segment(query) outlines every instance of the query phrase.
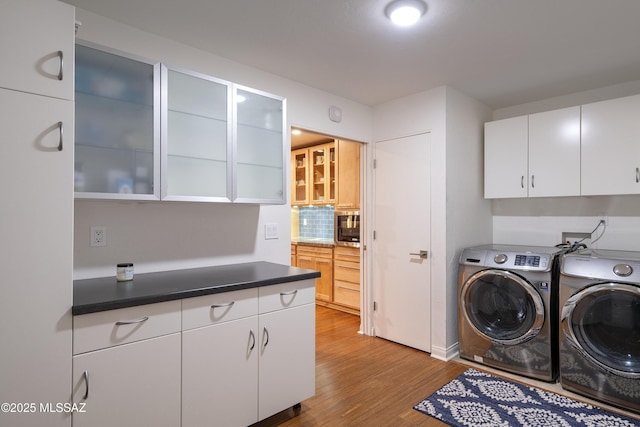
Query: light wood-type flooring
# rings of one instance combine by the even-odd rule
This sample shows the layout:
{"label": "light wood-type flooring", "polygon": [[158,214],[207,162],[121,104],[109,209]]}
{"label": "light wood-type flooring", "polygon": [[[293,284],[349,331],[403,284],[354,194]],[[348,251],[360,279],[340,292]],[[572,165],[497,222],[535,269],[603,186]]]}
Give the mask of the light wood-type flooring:
{"label": "light wood-type flooring", "polygon": [[445,362],[432,358],[429,354],[382,339],[358,334],[359,320],[357,316],[318,306],[316,310],[316,396],[302,402],[301,411],[287,410],[255,425],[262,427],[279,425],[284,427],[301,426],[447,426],[442,422],[413,410],[413,406],[464,371],[468,366],[453,362]]}

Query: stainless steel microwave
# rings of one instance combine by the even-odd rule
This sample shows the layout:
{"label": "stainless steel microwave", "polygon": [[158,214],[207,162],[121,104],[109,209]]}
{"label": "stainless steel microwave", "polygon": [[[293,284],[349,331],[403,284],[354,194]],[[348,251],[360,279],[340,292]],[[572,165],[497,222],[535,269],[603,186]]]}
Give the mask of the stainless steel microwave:
{"label": "stainless steel microwave", "polygon": [[342,246],[360,247],[360,215],[359,211],[335,211],[334,216],[335,219],[334,224],[334,228],[335,244]]}

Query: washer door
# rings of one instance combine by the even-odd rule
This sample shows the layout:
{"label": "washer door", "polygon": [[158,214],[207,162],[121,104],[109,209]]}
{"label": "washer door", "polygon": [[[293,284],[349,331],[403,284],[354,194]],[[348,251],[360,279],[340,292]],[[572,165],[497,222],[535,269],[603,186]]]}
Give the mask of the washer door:
{"label": "washer door", "polygon": [[561,327],[565,337],[584,357],[609,372],[629,378],[640,378],[640,287],[632,285],[615,283],[604,283],[585,288],[569,298],[562,309]]}
{"label": "washer door", "polygon": [[468,322],[476,332],[488,338],[494,343],[506,345],[514,345],[522,343],[531,339],[539,333],[545,321],[545,312],[543,300],[534,286],[522,277],[512,272],[501,270],[483,270],[471,276],[463,285],[460,292],[460,308]]}

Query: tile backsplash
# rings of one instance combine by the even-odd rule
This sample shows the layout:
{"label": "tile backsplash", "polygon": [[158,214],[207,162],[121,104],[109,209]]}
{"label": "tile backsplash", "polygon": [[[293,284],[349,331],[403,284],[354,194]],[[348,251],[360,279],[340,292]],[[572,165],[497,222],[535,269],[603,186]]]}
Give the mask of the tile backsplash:
{"label": "tile backsplash", "polygon": [[314,238],[333,239],[334,235],[334,208],[331,206],[313,206],[309,207],[299,207],[299,238]]}

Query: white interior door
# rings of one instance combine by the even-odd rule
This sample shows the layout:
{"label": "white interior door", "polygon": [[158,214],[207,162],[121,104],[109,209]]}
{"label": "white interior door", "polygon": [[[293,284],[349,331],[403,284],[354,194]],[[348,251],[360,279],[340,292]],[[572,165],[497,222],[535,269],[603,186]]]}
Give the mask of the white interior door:
{"label": "white interior door", "polygon": [[427,133],[375,143],[376,167],[374,171],[374,222],[375,238],[373,242],[373,297],[375,304],[373,319],[375,335],[399,343],[425,351],[430,352],[430,257],[420,257],[420,251],[430,251],[430,134]]}

